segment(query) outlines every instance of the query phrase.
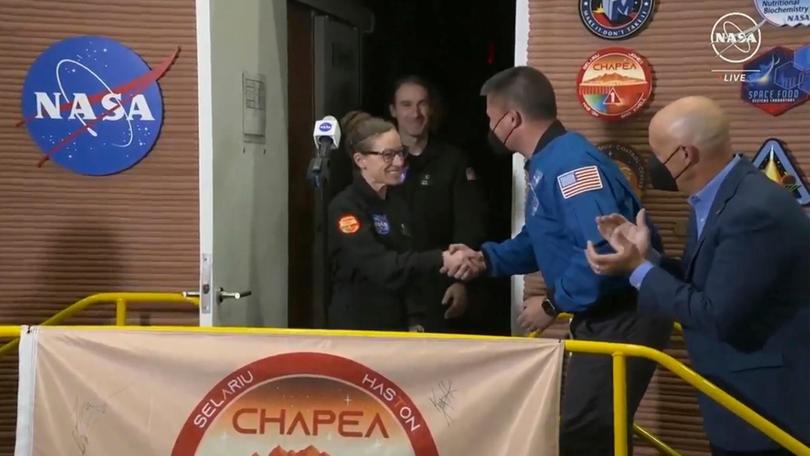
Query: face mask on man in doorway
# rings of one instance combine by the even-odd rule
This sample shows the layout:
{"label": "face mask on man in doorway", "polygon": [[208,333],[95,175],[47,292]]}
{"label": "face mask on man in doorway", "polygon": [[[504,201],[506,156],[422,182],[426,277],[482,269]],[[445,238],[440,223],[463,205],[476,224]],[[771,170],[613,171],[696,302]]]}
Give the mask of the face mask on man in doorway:
{"label": "face mask on man in doorway", "polygon": [[500,118],[493,128],[488,131],[487,140],[490,146],[496,155],[510,155],[515,152],[511,150],[506,146],[506,143],[516,128],[512,128],[503,140],[500,139],[495,131],[508,113],[507,112]]}

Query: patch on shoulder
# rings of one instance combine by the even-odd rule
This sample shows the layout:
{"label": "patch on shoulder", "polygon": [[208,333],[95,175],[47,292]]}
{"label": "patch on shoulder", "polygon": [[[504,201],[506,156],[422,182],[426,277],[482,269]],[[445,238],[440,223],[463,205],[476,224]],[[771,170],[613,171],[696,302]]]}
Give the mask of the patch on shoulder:
{"label": "patch on shoulder", "polygon": [[345,234],[354,234],[358,232],[360,228],[360,224],[359,220],[353,214],[348,214],[341,217],[338,221],[338,227],[339,231]]}
{"label": "patch on shoulder", "polygon": [[591,191],[599,190],[603,188],[602,178],[596,165],[591,165],[572,170],[562,174],[557,177],[558,184],[561,192],[564,199],[568,199],[586,192]]}

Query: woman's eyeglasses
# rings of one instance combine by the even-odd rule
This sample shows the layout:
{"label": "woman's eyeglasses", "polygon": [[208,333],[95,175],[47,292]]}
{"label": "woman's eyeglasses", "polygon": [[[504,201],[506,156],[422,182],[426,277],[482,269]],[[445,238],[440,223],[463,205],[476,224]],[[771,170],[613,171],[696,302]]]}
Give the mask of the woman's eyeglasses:
{"label": "woman's eyeglasses", "polygon": [[360,153],[367,155],[377,155],[381,157],[386,163],[392,163],[396,157],[401,157],[404,161],[408,155],[408,149],[404,146],[397,149],[386,149],[382,151],[364,151]]}

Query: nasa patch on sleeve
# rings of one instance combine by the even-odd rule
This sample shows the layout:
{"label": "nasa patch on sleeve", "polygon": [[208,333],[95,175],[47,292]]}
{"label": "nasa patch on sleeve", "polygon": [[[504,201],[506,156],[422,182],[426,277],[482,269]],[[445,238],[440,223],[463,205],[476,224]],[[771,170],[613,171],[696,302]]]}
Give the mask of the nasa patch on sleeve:
{"label": "nasa patch on sleeve", "polygon": [[159,136],[163,120],[163,99],[157,80],[165,74],[177,56],[180,48],[168,49],[164,58],[151,67],[134,51],[116,40],[98,36],[78,36],[56,42],[39,55],[28,70],[21,95],[22,120],[30,136],[43,154],[38,164],[51,160],[76,173],[87,175],[107,175],[117,173],[132,167],[146,156],[154,146]]}

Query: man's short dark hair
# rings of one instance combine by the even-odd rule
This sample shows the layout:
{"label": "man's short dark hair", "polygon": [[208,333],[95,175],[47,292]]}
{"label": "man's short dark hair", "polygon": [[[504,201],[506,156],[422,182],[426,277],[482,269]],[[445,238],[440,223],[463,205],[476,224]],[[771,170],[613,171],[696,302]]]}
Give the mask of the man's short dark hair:
{"label": "man's short dark hair", "polygon": [[434,86],[431,82],[420,76],[416,75],[407,75],[399,78],[394,82],[390,96],[390,104],[395,105],[396,103],[396,96],[397,92],[403,85],[410,84],[421,86],[427,92],[428,101],[432,103],[437,96],[437,92]]}
{"label": "man's short dark hair", "polygon": [[525,66],[518,66],[501,71],[490,78],[484,83],[481,89],[481,96],[492,96],[505,102],[511,107],[516,107],[531,120],[542,120],[555,119],[557,115],[557,108],[554,90],[548,78],[541,72],[531,67]]}

